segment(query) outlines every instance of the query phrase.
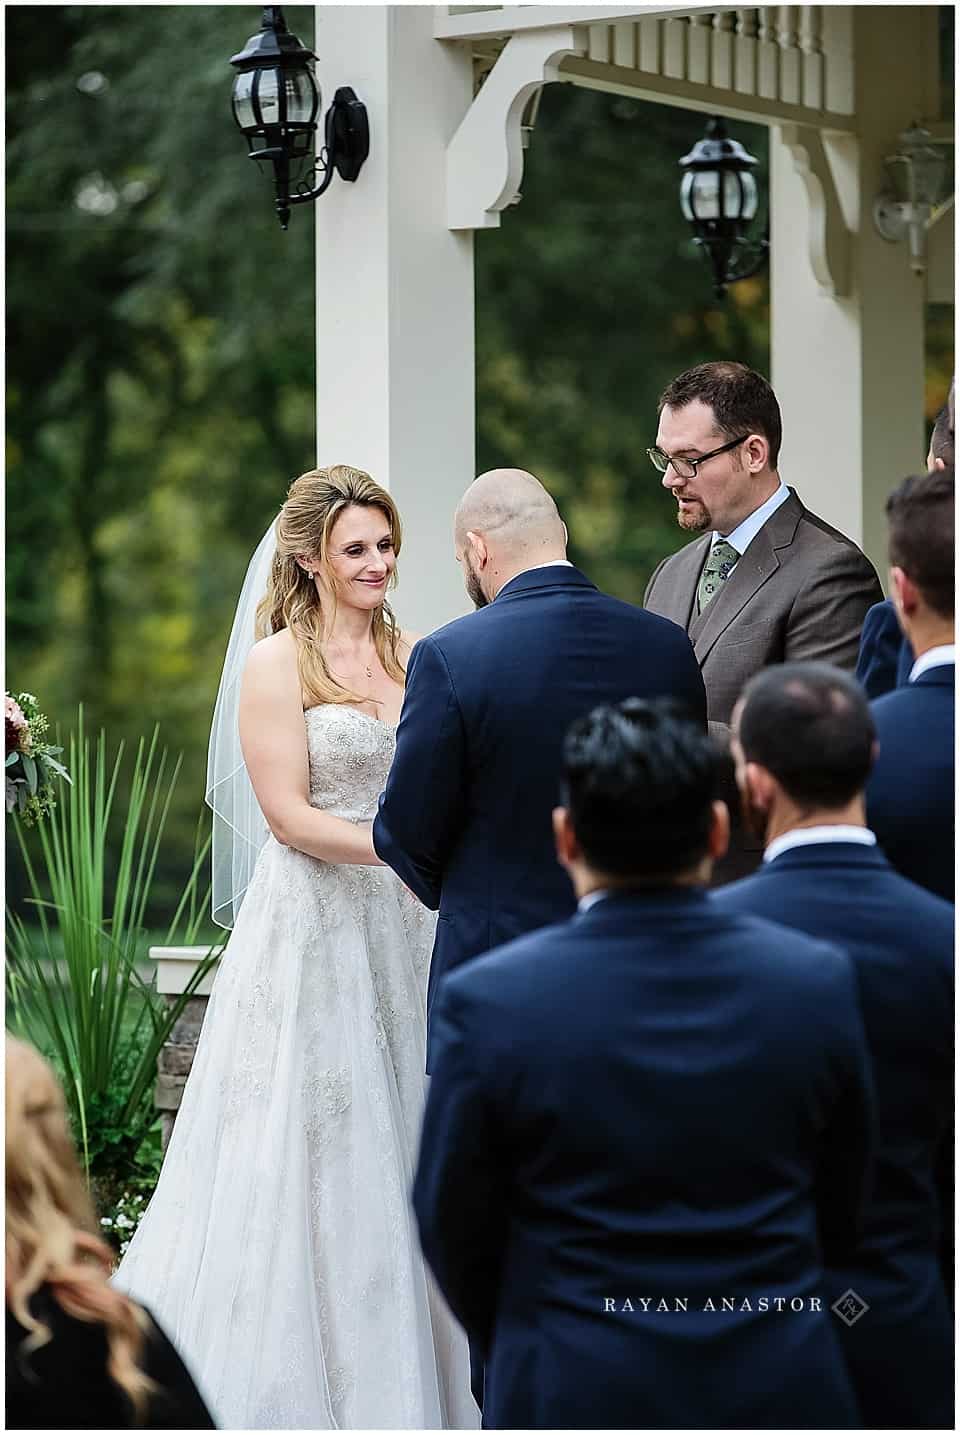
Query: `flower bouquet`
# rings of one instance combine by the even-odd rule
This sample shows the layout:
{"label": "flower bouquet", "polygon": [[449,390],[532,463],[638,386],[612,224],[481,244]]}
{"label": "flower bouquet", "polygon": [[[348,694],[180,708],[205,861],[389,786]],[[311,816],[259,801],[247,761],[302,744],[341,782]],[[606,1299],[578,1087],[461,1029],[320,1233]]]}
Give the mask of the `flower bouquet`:
{"label": "flower bouquet", "polygon": [[56,804],[56,777],[72,782],[67,769],[57,760],[63,749],[42,740],[48,728],[48,720],[38,707],[36,698],[30,693],[20,692],[15,700],[9,693],[5,694],[6,739],[5,784],[6,808],[7,814],[15,810],[25,825],[30,826],[52,811]]}

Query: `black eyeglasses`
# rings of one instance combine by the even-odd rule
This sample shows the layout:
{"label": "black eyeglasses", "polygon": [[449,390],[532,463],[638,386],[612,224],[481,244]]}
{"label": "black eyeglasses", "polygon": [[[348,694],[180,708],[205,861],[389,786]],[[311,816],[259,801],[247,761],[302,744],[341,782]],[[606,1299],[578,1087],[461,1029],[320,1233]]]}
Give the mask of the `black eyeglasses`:
{"label": "black eyeglasses", "polygon": [[672,465],[677,476],[686,479],[696,477],[699,465],[710,459],[734,448],[746,440],[750,434],[739,437],[715,449],[696,458],[672,457],[656,446],[645,450],[653,466],[661,473],[665,473],[668,467]]}

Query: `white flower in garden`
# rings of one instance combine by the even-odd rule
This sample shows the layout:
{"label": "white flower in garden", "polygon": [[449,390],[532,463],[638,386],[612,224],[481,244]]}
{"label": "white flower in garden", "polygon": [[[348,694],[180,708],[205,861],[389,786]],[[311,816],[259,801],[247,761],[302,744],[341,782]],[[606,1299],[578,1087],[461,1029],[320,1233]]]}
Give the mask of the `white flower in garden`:
{"label": "white flower in garden", "polygon": [[126,1215],[121,1212],[116,1216],[116,1226],[120,1229],[129,1229],[133,1224]]}
{"label": "white flower in garden", "polygon": [[112,1227],[113,1223],[112,1219],[108,1217],[102,1217],[100,1223],[101,1225],[107,1227]]}

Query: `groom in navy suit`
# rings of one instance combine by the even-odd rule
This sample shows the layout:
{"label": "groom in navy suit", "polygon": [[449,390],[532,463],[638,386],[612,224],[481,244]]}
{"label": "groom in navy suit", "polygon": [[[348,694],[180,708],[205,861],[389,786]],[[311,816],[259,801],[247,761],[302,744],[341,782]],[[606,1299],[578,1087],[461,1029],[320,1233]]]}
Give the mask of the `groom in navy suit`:
{"label": "groom in navy suit", "polygon": [[554,814],[557,849],[578,894],[580,913],[466,964],[446,978],[435,1007],[435,1067],[429,1089],[414,1198],[424,1252],[447,1299],[486,1361],[486,1428],[850,1428],[860,1423],[823,1286],[822,1252],[841,1260],[853,1249],[873,1125],[867,1060],[851,962],[842,951],[759,919],[714,912],[704,888],[727,843],[728,815],[717,794],[719,756],[707,737],[668,702],[632,701],[594,711],[574,725],[565,746],[564,806]]}
{"label": "groom in navy suit", "polygon": [[461,500],[455,519],[455,550],[477,611],[452,622],[418,643],[411,656],[394,761],[373,828],[374,849],[428,908],[440,910],[428,990],[428,1070],[432,1051],[432,1015],[441,979],[463,962],[517,936],[573,913],[573,887],[555,860],[550,814],[557,800],[563,735],[571,722],[597,703],[666,695],[682,700],[699,723],[706,724],[705,689],[689,639],[677,624],[605,595],[566,559],[566,531],[552,498],[535,477],[521,470],[495,470],[478,477]]}

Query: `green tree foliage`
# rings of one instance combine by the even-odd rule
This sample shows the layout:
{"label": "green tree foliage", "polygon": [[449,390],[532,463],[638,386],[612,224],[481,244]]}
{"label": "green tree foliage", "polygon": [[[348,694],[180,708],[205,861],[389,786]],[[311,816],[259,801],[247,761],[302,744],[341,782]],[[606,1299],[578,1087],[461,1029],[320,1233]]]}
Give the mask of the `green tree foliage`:
{"label": "green tree foliage", "polygon": [[[109,6],[12,7],[7,17],[8,671],[15,686],[34,686],[52,715],[84,701],[93,727],[105,722],[113,738],[135,739],[159,721],[166,743],[184,750],[187,762],[169,825],[171,857],[157,889],[168,901],[188,861],[202,792],[206,735],[232,612],[250,550],[295,475],[312,464],[315,449],[313,215],[302,210],[287,236],[278,231],[266,182],[250,161],[228,110],[233,73],[226,61],[260,22],[256,6]],[[288,21],[309,44],[314,27],[311,7],[289,7]],[[19,891],[20,868],[13,863],[12,888]]]}

